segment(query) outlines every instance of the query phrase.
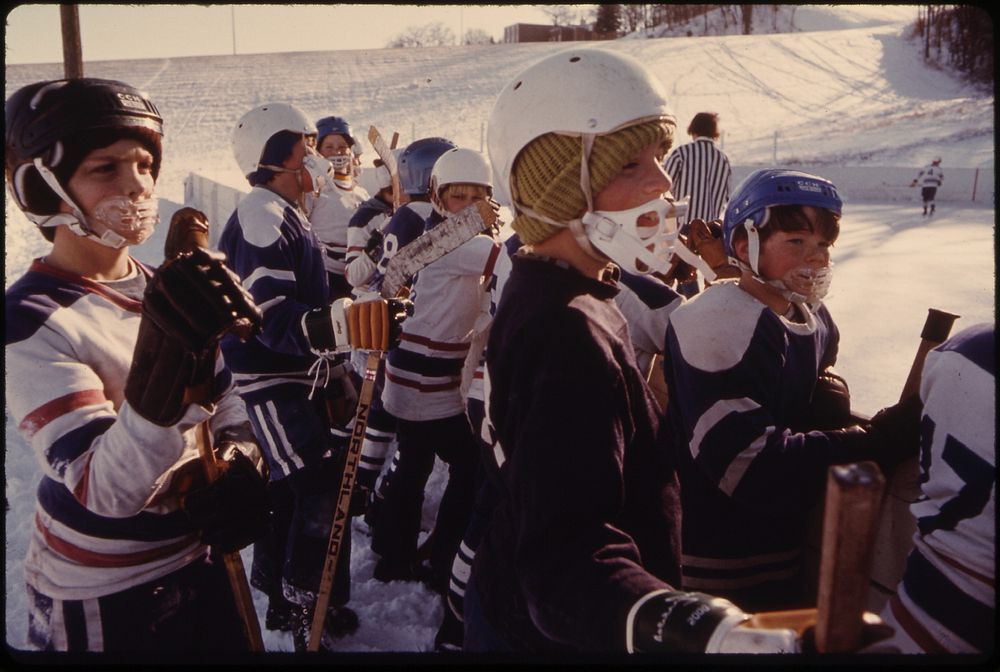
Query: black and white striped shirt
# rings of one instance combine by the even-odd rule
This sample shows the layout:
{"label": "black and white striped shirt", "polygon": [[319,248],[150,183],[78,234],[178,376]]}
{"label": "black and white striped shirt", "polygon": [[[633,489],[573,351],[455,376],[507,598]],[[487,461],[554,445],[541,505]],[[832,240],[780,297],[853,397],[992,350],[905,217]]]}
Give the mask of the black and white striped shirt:
{"label": "black and white striped shirt", "polygon": [[692,219],[699,218],[707,222],[722,217],[730,192],[731,170],[728,158],[709,137],[698,137],[693,142],[681,145],[674,149],[667,158],[664,167],[673,182],[672,194],[679,200],[686,196],[690,196],[687,220],[679,222],[682,226]]}

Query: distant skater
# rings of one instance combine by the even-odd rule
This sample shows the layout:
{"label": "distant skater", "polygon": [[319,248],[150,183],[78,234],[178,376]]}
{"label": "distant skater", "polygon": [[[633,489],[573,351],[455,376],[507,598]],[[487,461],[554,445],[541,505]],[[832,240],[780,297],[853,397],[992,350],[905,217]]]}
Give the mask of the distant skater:
{"label": "distant skater", "polygon": [[933,215],[935,210],[935,199],[937,190],[943,182],[943,172],[940,167],[941,157],[935,157],[930,164],[922,169],[918,175],[912,182],[910,186],[915,187],[919,183],[922,188],[921,195],[923,203],[923,216]]}

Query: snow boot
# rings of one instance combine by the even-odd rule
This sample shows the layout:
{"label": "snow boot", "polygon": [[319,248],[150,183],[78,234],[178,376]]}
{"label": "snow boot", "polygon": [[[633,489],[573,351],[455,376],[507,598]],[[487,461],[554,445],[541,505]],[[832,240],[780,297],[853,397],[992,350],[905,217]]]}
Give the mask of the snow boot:
{"label": "snow boot", "polygon": [[[360,623],[357,613],[346,606],[335,607],[331,606],[327,611],[327,616],[325,620],[319,650],[324,651],[335,651],[334,644],[336,640],[354,633],[358,630]],[[312,623],[313,607],[299,607],[298,616],[292,630],[294,651],[299,652],[307,651]]]}
{"label": "snow boot", "polygon": [[270,631],[277,631],[288,632],[292,631],[301,607],[290,602],[281,597],[271,597],[269,601],[265,617],[265,628]]}
{"label": "snow boot", "polygon": [[464,629],[464,625],[446,604],[444,611],[444,618],[441,625],[438,630],[434,642],[434,650],[437,652],[455,652],[463,650]]}
{"label": "snow boot", "polygon": [[384,583],[395,581],[431,581],[432,573],[430,566],[414,561],[397,561],[383,557],[378,560],[373,571],[373,578]]}

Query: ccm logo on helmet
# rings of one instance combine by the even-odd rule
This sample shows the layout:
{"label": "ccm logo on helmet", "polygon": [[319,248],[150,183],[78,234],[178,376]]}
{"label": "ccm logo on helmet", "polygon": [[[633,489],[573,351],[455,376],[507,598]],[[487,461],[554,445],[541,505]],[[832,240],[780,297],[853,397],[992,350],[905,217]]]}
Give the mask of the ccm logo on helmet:
{"label": "ccm logo on helmet", "polygon": [[147,108],[142,98],[133,94],[121,92],[117,92],[116,94],[122,105],[129,108],[145,111]]}
{"label": "ccm logo on helmet", "polygon": [[803,191],[807,191],[815,193],[822,193],[823,189],[822,186],[810,181],[797,181],[796,184],[799,189]]}

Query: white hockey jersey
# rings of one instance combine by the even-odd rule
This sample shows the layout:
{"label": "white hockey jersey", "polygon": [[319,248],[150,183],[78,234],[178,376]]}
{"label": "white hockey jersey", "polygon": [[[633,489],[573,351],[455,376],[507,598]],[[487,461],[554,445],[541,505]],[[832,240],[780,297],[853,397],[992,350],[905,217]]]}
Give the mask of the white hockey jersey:
{"label": "white hockey jersey", "polygon": [[344,275],[346,255],[348,250],[348,231],[351,218],[360,205],[371,197],[363,187],[352,182],[347,187],[344,181],[336,180],[331,184],[324,187],[317,197],[308,193],[305,198],[305,211],[316,235],[326,248],[325,266],[328,272]]}

